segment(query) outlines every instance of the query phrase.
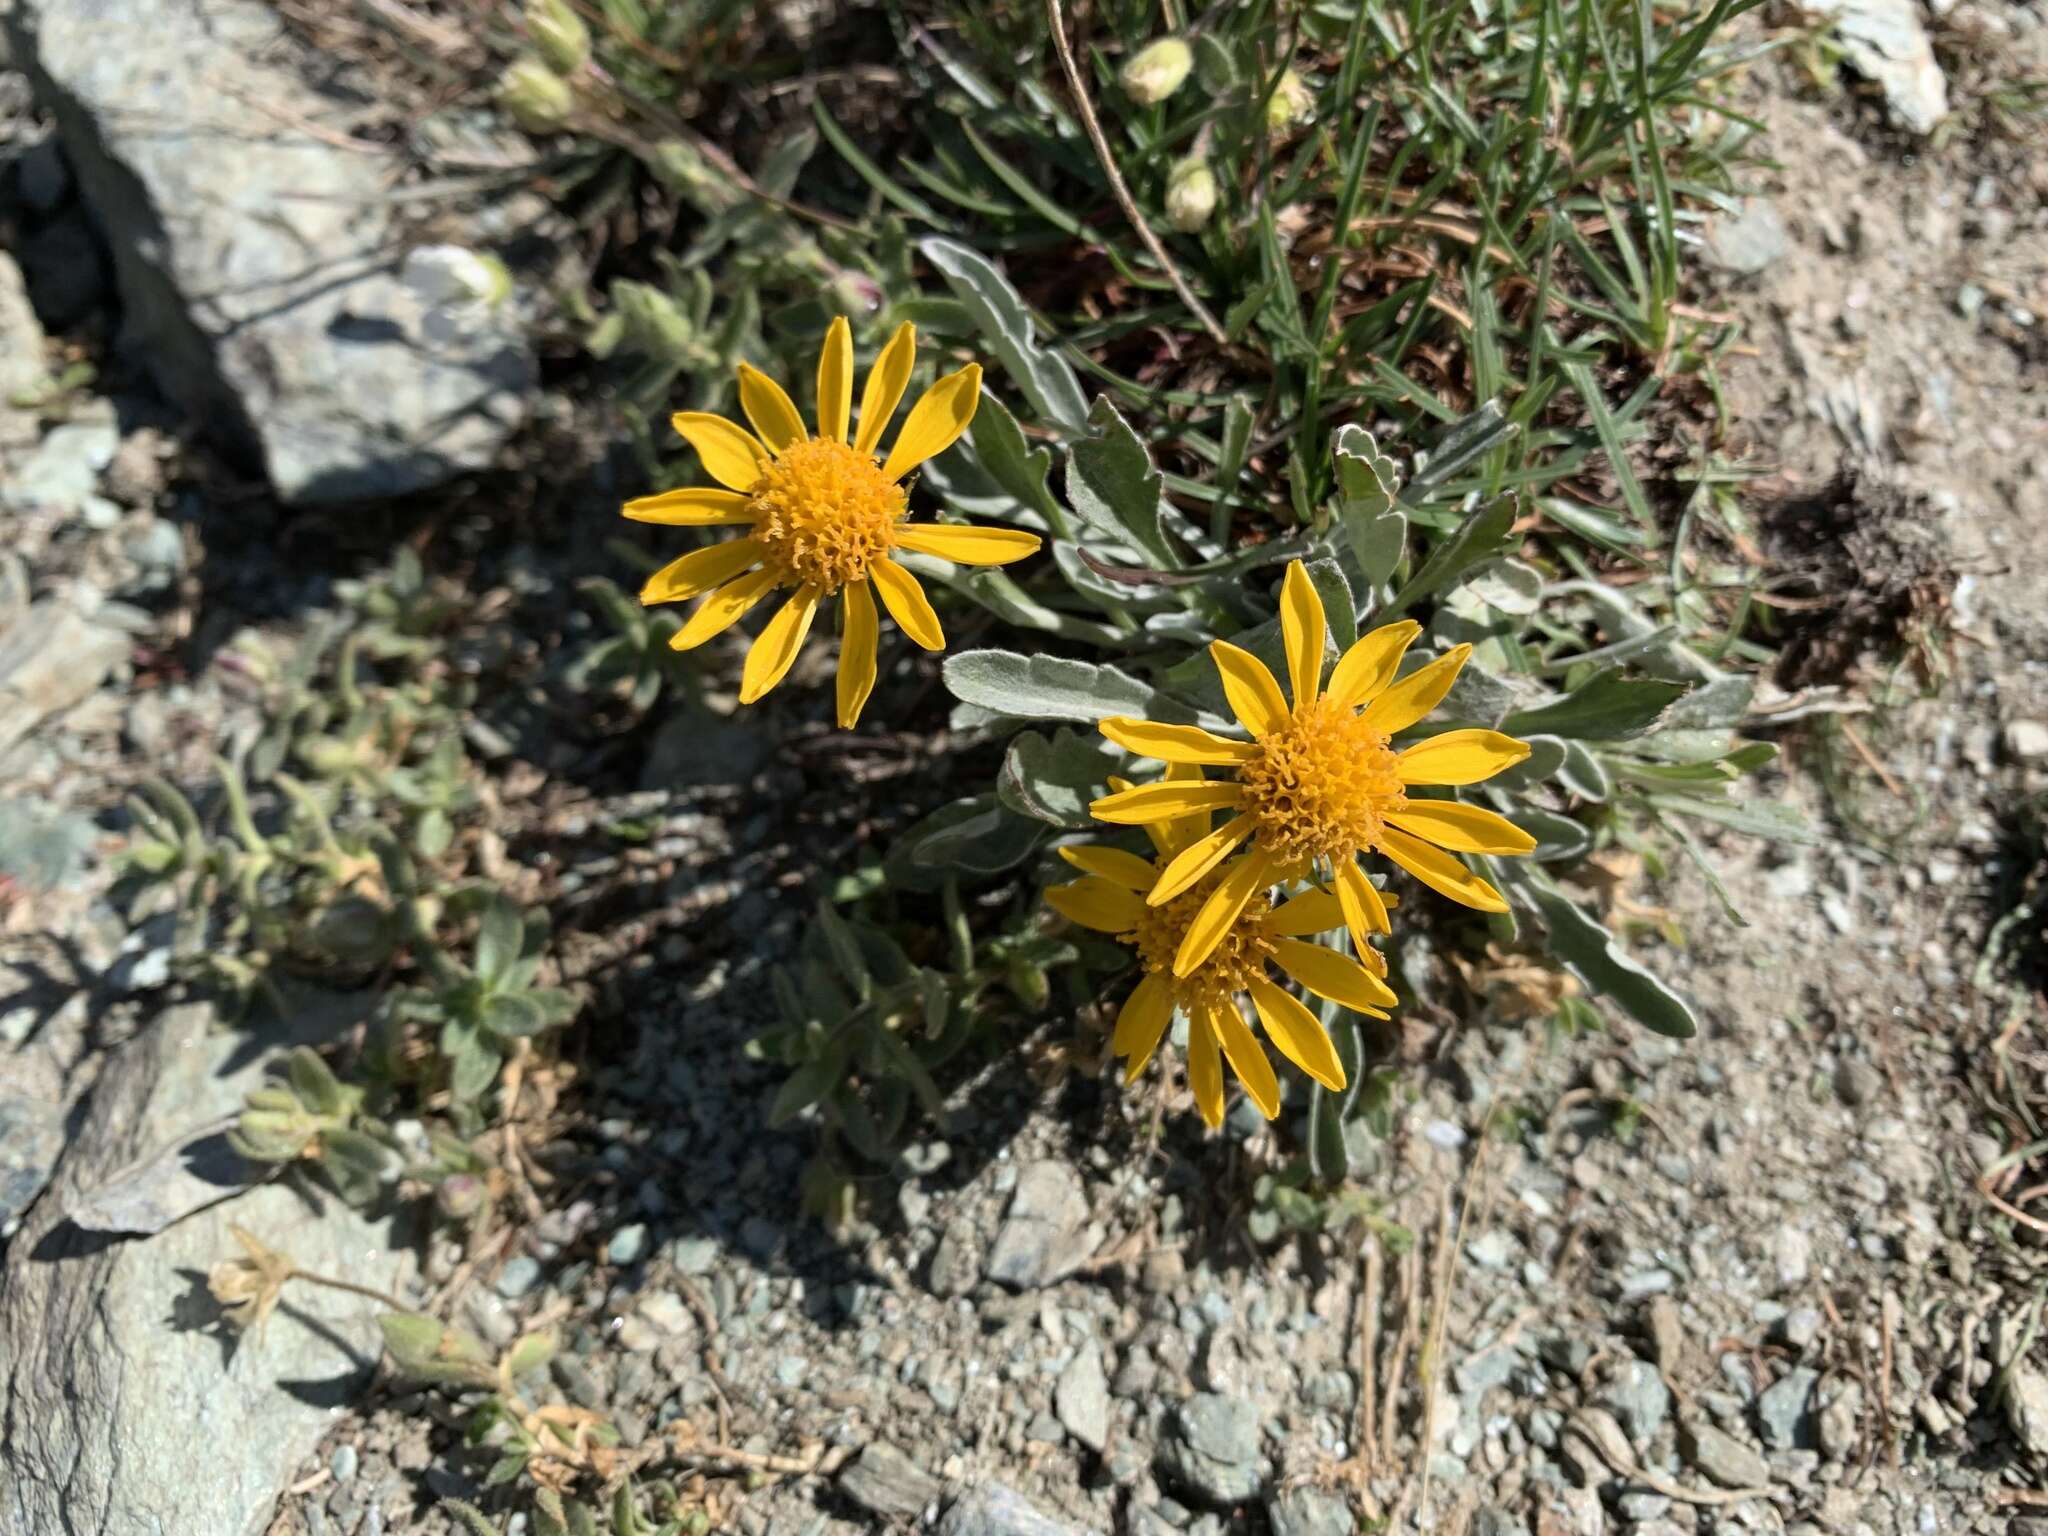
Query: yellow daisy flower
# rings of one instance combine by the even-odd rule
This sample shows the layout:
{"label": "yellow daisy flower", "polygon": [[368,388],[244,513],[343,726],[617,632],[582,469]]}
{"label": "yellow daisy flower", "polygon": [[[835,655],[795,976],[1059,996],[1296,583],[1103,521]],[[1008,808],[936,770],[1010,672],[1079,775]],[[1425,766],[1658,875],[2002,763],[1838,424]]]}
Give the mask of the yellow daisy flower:
{"label": "yellow daisy flower", "polygon": [[[1157,851],[1153,860],[1110,846],[1061,847],[1060,854],[1085,873],[1083,879],[1047,889],[1046,902],[1071,921],[1115,936],[1136,949],[1144,975],[1120,1009],[1112,1040],[1112,1052],[1127,1059],[1126,1082],[1134,1081],[1152,1057],[1176,1009],[1189,1020],[1188,1077],[1201,1116],[1213,1128],[1225,1113],[1222,1061],[1226,1057],[1252,1101],[1269,1120],[1279,1113],[1279,1089],[1272,1065],[1243,1017],[1239,997],[1247,994],[1268,1038],[1308,1076],[1332,1089],[1344,1088],[1347,1075],[1317,1016],[1267,974],[1271,963],[1313,994],[1381,1019],[1397,1000],[1383,979],[1387,962],[1368,945],[1360,949],[1364,963],[1303,939],[1345,925],[1341,904],[1331,892],[1315,887],[1274,906],[1266,883],[1247,894],[1199,963],[1183,971],[1174,963],[1188,932],[1223,877],[1211,871],[1163,903],[1145,900],[1175,859],[1209,835],[1210,813],[1202,810],[1144,825]],[[1163,782],[1186,787],[1200,778],[1199,770],[1174,766]],[[1129,792],[1123,780],[1111,780],[1112,789]]]}
{"label": "yellow daisy flower", "polygon": [[709,413],[677,412],[671,421],[723,488],[686,488],[627,502],[627,518],[673,526],[746,525],[750,534],[686,554],[652,575],[640,596],[649,605],[708,595],[670,642],[677,651],[694,648],[729,628],[772,589],[794,591],[751,645],[742,675],[740,702],[754,703],[780,683],[800,650],[821,600],[843,593],[844,623],[837,687],[837,722],[852,727],[873,688],[877,667],[877,596],[909,638],[931,652],[945,647],[940,623],[916,578],[890,556],[905,549],[971,565],[1004,565],[1037,551],[1041,539],[1025,530],[945,524],[909,525],[905,475],[953,444],[969,426],[978,404],[982,369],[973,364],[938,380],[914,403],[887,458],[877,463],[878,442],[904,395],[914,363],[915,329],[905,322],[880,354],[865,380],[857,432],[849,439],[854,363],[850,323],[841,316],[827,330],[818,368],[818,432],[811,435],[786,391],[746,362],[738,365],[739,401],[753,431]]}
{"label": "yellow daisy flower", "polygon": [[1501,894],[1451,853],[1523,854],[1537,846],[1534,838],[1493,811],[1453,800],[1408,799],[1409,786],[1478,783],[1526,758],[1529,745],[1494,730],[1466,729],[1442,733],[1397,753],[1390,739],[1424,717],[1448,692],[1472,647],[1460,645],[1396,683],[1394,675],[1421,626],[1406,620],[1375,629],[1343,653],[1324,688],[1325,610],[1300,561],[1294,561],[1282,583],[1281,624],[1293,698],[1291,710],[1270,670],[1251,653],[1219,639],[1210,646],[1231,709],[1253,740],[1240,742],[1197,728],[1116,716],[1098,722],[1104,736],[1133,753],[1179,765],[1213,765],[1231,769],[1230,778],[1174,778],[1109,794],[1091,806],[1098,820],[1146,826],[1221,809],[1234,813],[1224,826],[1180,848],[1148,895],[1153,906],[1172,903],[1210,878],[1241,843],[1252,847],[1210,885],[1175,954],[1174,973],[1189,976],[1217,949],[1256,893],[1294,869],[1327,870],[1353,939],[1363,951],[1369,934],[1389,932],[1385,902],[1357,862],[1360,853],[1380,852],[1436,891],[1480,911],[1507,911]]}

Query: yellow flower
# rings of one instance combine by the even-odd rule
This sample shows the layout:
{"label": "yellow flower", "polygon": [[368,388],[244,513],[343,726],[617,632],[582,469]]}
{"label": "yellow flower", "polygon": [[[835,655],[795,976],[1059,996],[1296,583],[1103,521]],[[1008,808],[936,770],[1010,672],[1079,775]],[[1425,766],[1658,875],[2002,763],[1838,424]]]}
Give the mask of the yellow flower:
{"label": "yellow flower", "polygon": [[1149,893],[1151,905],[1170,903],[1206,880],[1242,842],[1252,847],[1217,879],[1187,929],[1173,964],[1177,975],[1193,974],[1224,939],[1256,892],[1297,871],[1312,871],[1332,881],[1347,927],[1362,950],[1370,934],[1389,932],[1384,901],[1357,862],[1360,853],[1379,852],[1443,895],[1481,911],[1507,911],[1503,897],[1451,853],[1522,854],[1536,847],[1534,838],[1494,812],[1454,800],[1407,797],[1411,785],[1472,785],[1526,758],[1529,745],[1494,730],[1451,730],[1396,752],[1390,739],[1424,717],[1448,692],[1472,647],[1461,644],[1396,683],[1396,669],[1421,626],[1405,620],[1373,630],[1346,651],[1322,686],[1326,615],[1300,561],[1290,564],[1282,588],[1281,625],[1294,702],[1291,710],[1269,668],[1248,652],[1219,639],[1210,646],[1230,708],[1253,739],[1233,740],[1197,728],[1115,716],[1098,723],[1104,736],[1134,753],[1178,765],[1216,765],[1232,770],[1228,779],[1176,778],[1113,793],[1093,803],[1093,815],[1111,823],[1149,825],[1221,809],[1235,813],[1223,827],[1180,848]]}
{"label": "yellow flower", "polygon": [[628,518],[674,526],[748,525],[749,535],[687,554],[652,575],[640,596],[649,605],[708,595],[670,643],[686,651],[725,631],[772,589],[795,591],[754,640],[743,669],[740,701],[752,704],[779,684],[798,654],[822,599],[843,593],[844,623],[837,689],[837,717],[842,728],[854,725],[877,676],[877,595],[909,638],[931,652],[945,646],[940,624],[916,578],[890,556],[901,548],[971,565],[1003,565],[1035,552],[1039,536],[1020,530],[961,525],[909,525],[904,475],[952,445],[970,425],[978,402],[982,370],[974,364],[938,380],[914,403],[887,459],[877,464],[877,446],[906,389],[914,361],[915,329],[904,323],[871,367],[862,398],[858,432],[848,441],[854,366],[850,326],[842,316],[827,331],[818,370],[818,433],[811,436],[785,390],[744,362],[738,368],[738,395],[752,432],[718,415],[678,412],[671,421],[724,489],[688,488],[633,500],[622,509]]}
{"label": "yellow flower", "polygon": [[[1226,1057],[1255,1105],[1269,1120],[1279,1112],[1278,1084],[1269,1060],[1243,1017],[1238,997],[1246,993],[1269,1039],[1311,1078],[1335,1090],[1345,1087],[1346,1072],[1316,1015],[1267,975],[1273,963],[1313,994],[1382,1019],[1397,1000],[1384,981],[1386,961],[1368,945],[1360,948],[1363,963],[1302,938],[1344,926],[1343,907],[1332,893],[1315,887],[1274,906],[1268,881],[1246,894],[1197,965],[1183,970],[1174,963],[1188,932],[1223,877],[1208,872],[1165,902],[1144,899],[1183,852],[1207,838],[1211,816],[1205,809],[1145,824],[1157,853],[1153,860],[1110,846],[1062,847],[1060,853],[1085,873],[1082,879],[1046,890],[1047,903],[1075,923],[1114,935],[1136,949],[1144,975],[1119,1011],[1111,1049],[1128,1060],[1126,1082],[1135,1080],[1153,1055],[1176,1008],[1189,1020],[1188,1075],[1198,1108],[1209,1126],[1220,1125],[1225,1108],[1221,1061]],[[1200,778],[1199,770],[1175,765],[1162,783],[1186,788]],[[1123,780],[1111,780],[1112,788],[1127,793]]]}

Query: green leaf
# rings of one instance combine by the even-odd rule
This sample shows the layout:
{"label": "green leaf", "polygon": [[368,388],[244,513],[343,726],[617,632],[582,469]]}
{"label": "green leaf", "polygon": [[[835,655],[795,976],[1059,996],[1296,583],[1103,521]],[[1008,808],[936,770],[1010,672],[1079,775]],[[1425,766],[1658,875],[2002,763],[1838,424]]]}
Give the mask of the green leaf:
{"label": "green leaf", "polygon": [[352,1205],[366,1205],[375,1199],[393,1168],[395,1159],[390,1149],[369,1135],[352,1129],[333,1127],[321,1132],[322,1167],[344,1199]]}
{"label": "green leaf", "polygon": [[1504,496],[1491,501],[1466,518],[1436,549],[1376,618],[1382,624],[1400,616],[1408,607],[1447,588],[1468,571],[1504,552],[1511,543],[1516,507],[1512,498]]}
{"label": "green leaf", "polygon": [[443,1030],[440,1043],[442,1052],[450,1066],[450,1093],[459,1103],[470,1103],[489,1090],[496,1077],[501,1058],[497,1050],[485,1038],[481,1030],[458,1021],[451,1021]]}
{"label": "green leaf", "polygon": [[534,1035],[548,1023],[544,1009],[530,994],[523,992],[491,993],[484,998],[481,1010],[482,1024],[494,1035],[507,1040]]}
{"label": "green leaf", "polygon": [[1068,831],[1088,830],[1096,826],[1088,806],[1107,791],[1107,777],[1119,769],[1121,758],[1107,750],[1099,737],[1082,737],[1063,725],[1049,739],[1037,731],[1025,730],[1012,739],[997,781],[997,795],[1008,808]]}
{"label": "green leaf", "polygon": [[495,985],[507,975],[519,958],[524,944],[525,931],[522,915],[517,905],[501,893],[493,892],[480,914],[475,963],[476,973],[486,986]]}
{"label": "green leaf", "polygon": [[[913,864],[932,871],[958,870],[988,875],[1015,866],[1036,846],[1044,830],[1036,822],[1005,809],[992,792],[955,802],[912,830],[908,855]],[[948,811],[960,813],[942,822],[938,819]]]}
{"label": "green leaf", "polygon": [[1087,403],[1074,372],[1061,355],[1038,347],[1033,340],[1033,320],[1023,300],[999,269],[973,249],[952,240],[934,237],[920,241],[918,248],[976,320],[978,333],[1044,422],[1073,438],[1087,433]]}
{"label": "green leaf", "polygon": [[1558,782],[1569,792],[1593,803],[1604,803],[1613,792],[1612,778],[1602,760],[1579,741],[1564,742],[1564,758],[1557,775]]}
{"label": "green leaf", "polygon": [[1537,839],[1537,847],[1527,856],[1543,862],[1577,859],[1592,850],[1593,834],[1579,822],[1569,817],[1531,806],[1503,806],[1514,823]]}
{"label": "green leaf", "polygon": [[1545,733],[1570,738],[1613,741],[1643,735],[1659,722],[1669,707],[1688,692],[1689,685],[1656,679],[1624,677],[1620,668],[1605,668],[1556,703],[1510,715],[1501,727],[1511,734]]}
{"label": "green leaf", "polygon": [[1160,525],[1162,479],[1143,444],[1106,396],[1097,398],[1088,416],[1092,434],[1071,444],[1065,480],[1068,501],[1080,520],[1116,542],[1129,541],[1156,563],[1171,570],[1182,562]]}
{"label": "green leaf", "polygon": [[984,388],[968,435],[975,454],[992,480],[1019,503],[1058,524],[1058,511],[1047,483],[1052,456],[1048,448],[1031,446],[1012,414],[994,393]]}
{"label": "green leaf", "polygon": [[1697,1022],[1691,1007],[1663,982],[1619,947],[1610,932],[1571,900],[1545,876],[1525,864],[1517,864],[1510,877],[1536,909],[1546,929],[1549,952],[1566,965],[1591,989],[1608,998],[1644,1027],[1671,1038],[1690,1038],[1697,1033]]}
{"label": "green leaf", "polygon": [[837,1087],[844,1074],[844,1059],[836,1053],[804,1063],[783,1082],[769,1108],[767,1122],[770,1128],[779,1128],[816,1104]]}
{"label": "green leaf", "polygon": [[1586,406],[1597,437],[1606,453],[1624,502],[1643,528],[1653,530],[1656,526],[1656,520],[1632,468],[1619,426],[1588,364],[1560,359],[1560,371]]}
{"label": "green leaf", "polygon": [[324,1116],[342,1115],[351,1106],[344,1089],[322,1058],[309,1047],[301,1046],[294,1049],[287,1059],[287,1077],[300,1102],[315,1113]]}
{"label": "green leaf", "polygon": [[1776,841],[1810,844],[1820,841],[1815,831],[1793,807],[1755,797],[1720,799],[1697,795],[1660,792],[1649,796],[1650,802],[1662,812],[1714,823],[1746,834]]}
{"label": "green leaf", "polygon": [[1398,471],[1392,459],[1381,453],[1370,431],[1348,423],[1337,430],[1332,443],[1339,488],[1337,517],[1364,577],[1374,590],[1390,580],[1405,550],[1408,520],[1396,501],[1400,484]]}
{"label": "green leaf", "polygon": [[1520,763],[1497,774],[1485,782],[1488,787],[1510,792],[1521,792],[1550,779],[1566,761],[1567,744],[1558,738],[1538,735],[1524,738],[1531,750],[1529,756]]}
{"label": "green leaf", "polygon": [[1303,568],[1324,606],[1329,641],[1340,655],[1358,639],[1357,615],[1358,609],[1349,584],[1335,559],[1322,558],[1307,563]]}
{"label": "green leaf", "polygon": [[558,1350],[558,1337],[553,1329],[543,1329],[536,1332],[526,1334],[515,1342],[507,1362],[507,1368],[511,1376],[517,1380],[545,1366]]}
{"label": "green leaf", "polygon": [[957,699],[1003,715],[1034,719],[1061,719],[1093,723],[1106,715],[1136,714],[1167,723],[1190,723],[1193,713],[1163,697],[1146,684],[1112,667],[1047,655],[1022,655],[996,649],[960,652],[948,657],[942,667],[943,681]]}

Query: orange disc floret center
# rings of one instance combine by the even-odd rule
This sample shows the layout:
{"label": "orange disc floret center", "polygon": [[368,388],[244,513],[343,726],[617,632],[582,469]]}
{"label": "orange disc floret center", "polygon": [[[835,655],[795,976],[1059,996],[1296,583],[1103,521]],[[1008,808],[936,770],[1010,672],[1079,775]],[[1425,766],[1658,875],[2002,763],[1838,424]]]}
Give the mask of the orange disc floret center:
{"label": "orange disc floret center", "polygon": [[833,439],[814,438],[790,444],[764,465],[748,496],[748,511],[756,520],[752,535],[763,545],[765,565],[777,572],[786,586],[814,586],[825,596],[865,577],[871,564],[893,548],[896,528],[907,513],[906,495],[902,486],[887,479],[872,457]]}
{"label": "orange disc floret center", "polygon": [[1245,792],[1244,809],[1254,820],[1258,845],[1284,862],[1348,859],[1378,843],[1386,813],[1400,810],[1406,799],[1397,760],[1386,735],[1368,726],[1360,713],[1321,698],[1259,741],[1259,755],[1236,771]]}
{"label": "orange disc floret center", "polygon": [[1185,1010],[1198,1003],[1219,1003],[1245,990],[1253,980],[1263,976],[1276,951],[1262,923],[1272,907],[1266,892],[1256,892],[1207,960],[1188,977],[1174,976],[1174,960],[1189,926],[1225,872],[1219,869],[1167,903],[1145,907],[1131,938],[1146,972],[1163,976],[1173,989],[1175,1005]]}

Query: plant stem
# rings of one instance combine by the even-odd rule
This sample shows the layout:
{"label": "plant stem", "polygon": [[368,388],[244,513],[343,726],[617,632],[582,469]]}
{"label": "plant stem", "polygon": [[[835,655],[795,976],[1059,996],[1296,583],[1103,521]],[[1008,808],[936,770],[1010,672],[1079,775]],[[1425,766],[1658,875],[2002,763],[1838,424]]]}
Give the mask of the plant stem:
{"label": "plant stem", "polygon": [[1067,36],[1061,0],[1045,0],[1053,42],[1088,137],[1107,176],[1113,196],[1136,233],[1170,281],[1177,295],[1219,346],[1228,347],[1229,340],[1219,323],[1194,293],[1133,200],[1099,122]]}
{"label": "plant stem", "polygon": [[364,1297],[381,1303],[399,1312],[418,1315],[419,1310],[385,1292],[350,1281],[293,1268],[291,1278]]}

